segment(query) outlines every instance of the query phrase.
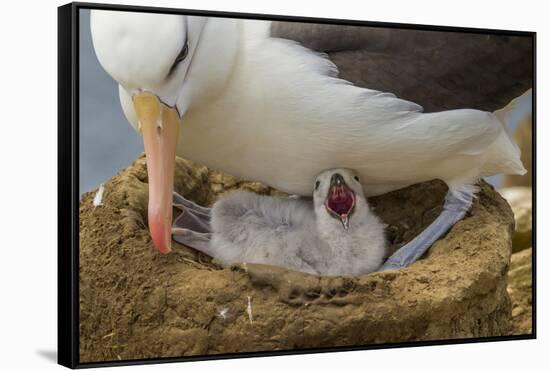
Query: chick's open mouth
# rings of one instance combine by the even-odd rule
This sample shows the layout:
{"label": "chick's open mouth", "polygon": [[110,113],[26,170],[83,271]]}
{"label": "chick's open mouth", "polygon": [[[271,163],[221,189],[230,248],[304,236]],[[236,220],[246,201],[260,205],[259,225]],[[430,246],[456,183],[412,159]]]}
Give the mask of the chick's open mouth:
{"label": "chick's open mouth", "polygon": [[331,185],[330,189],[329,189],[325,203],[325,206],[329,212],[335,216],[340,217],[345,217],[349,216],[352,212],[354,208],[355,204],[355,193],[344,183]]}

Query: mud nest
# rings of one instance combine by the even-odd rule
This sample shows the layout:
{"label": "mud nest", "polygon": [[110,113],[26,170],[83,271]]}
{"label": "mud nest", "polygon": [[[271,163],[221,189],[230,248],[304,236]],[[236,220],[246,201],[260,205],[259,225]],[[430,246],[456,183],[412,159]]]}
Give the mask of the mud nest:
{"label": "mud nest", "polygon": [[[486,183],[480,182],[481,191],[468,215],[432,246],[425,258],[405,269],[353,277],[319,277],[268,266],[250,264],[223,269],[202,254],[180,245],[175,253],[160,255],[154,250],[147,228],[146,213],[148,194],[145,160],[141,156],[130,166],[105,184],[102,205],[93,207],[94,192],[84,194],[80,203],[80,360],[84,362],[314,348],[507,335],[510,331],[511,304],[506,288],[511,249],[511,236],[514,219],[508,204]],[[432,222],[441,211],[446,188],[442,182],[432,181],[370,199],[375,211],[388,225],[387,232],[393,251],[405,244]],[[263,194],[280,195],[278,191],[258,183],[249,183],[178,158],[176,166],[175,187],[178,192],[202,205],[209,205],[224,192],[235,189],[246,189]]]}

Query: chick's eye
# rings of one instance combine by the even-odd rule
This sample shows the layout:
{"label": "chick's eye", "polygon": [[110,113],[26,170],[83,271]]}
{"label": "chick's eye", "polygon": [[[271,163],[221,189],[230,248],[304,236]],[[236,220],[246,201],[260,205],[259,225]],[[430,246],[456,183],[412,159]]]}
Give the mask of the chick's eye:
{"label": "chick's eye", "polygon": [[354,179],[359,182],[359,180],[358,176],[354,176]]}
{"label": "chick's eye", "polygon": [[317,190],[320,184],[320,181],[316,181],[315,186],[315,190]]}

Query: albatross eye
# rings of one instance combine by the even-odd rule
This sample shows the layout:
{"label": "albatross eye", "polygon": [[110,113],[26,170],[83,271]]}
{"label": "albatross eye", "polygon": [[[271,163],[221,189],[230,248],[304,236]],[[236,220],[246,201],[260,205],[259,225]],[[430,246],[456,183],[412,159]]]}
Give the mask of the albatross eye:
{"label": "albatross eye", "polygon": [[317,190],[320,184],[320,181],[316,181],[315,186],[315,190]]}
{"label": "albatross eye", "polygon": [[359,182],[359,180],[358,176],[354,176],[354,179]]}
{"label": "albatross eye", "polygon": [[187,56],[188,52],[188,41],[186,41],[183,47],[178,55],[170,68],[168,75],[169,76],[171,75],[179,63],[184,60]]}
{"label": "albatross eye", "polygon": [[186,41],[182,49],[176,58],[174,64],[177,64],[182,61],[187,57],[188,51],[188,41]]}

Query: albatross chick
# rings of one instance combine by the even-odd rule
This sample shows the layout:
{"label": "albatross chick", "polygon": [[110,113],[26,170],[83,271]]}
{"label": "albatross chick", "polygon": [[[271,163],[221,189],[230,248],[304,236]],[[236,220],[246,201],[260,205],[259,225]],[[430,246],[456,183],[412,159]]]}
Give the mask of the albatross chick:
{"label": "albatross chick", "polygon": [[211,233],[201,233],[187,229],[175,228],[174,237],[177,241],[195,248],[213,257],[224,266],[246,262],[273,265],[318,275],[360,275],[375,271],[380,267],[386,254],[387,245],[383,223],[370,209],[358,177],[349,169],[331,169],[321,173],[314,181],[313,200],[302,198],[283,198],[259,195],[244,191],[232,192],[215,203],[211,212]]}

